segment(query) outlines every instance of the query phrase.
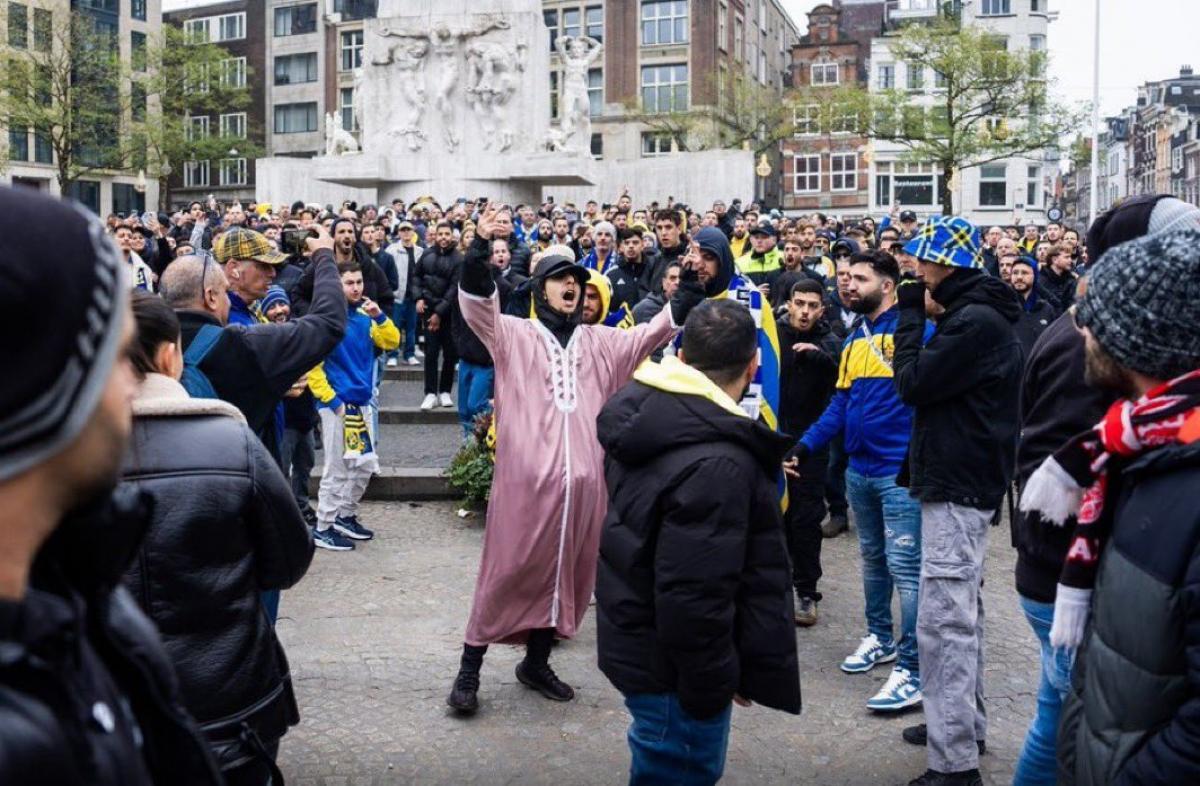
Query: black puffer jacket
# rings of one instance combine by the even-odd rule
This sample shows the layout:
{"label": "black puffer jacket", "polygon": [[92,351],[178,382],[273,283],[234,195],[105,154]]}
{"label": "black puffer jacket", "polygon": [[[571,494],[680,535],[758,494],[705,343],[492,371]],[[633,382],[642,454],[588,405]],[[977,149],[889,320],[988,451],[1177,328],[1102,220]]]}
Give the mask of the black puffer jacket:
{"label": "black puffer jacket", "polygon": [[[792,327],[786,315],[777,319],[777,331],[781,355],[780,398],[779,426],[781,431],[797,439],[819,418],[833,396],[843,342],[833,332],[829,324],[823,319],[814,324],[809,331],[802,333]],[[812,344],[819,349],[797,352],[791,348],[798,343]]]}
{"label": "black puffer jacket", "polygon": [[435,245],[423,252],[417,266],[417,284],[416,299],[425,301],[425,318],[436,313],[443,322],[450,318],[453,300],[452,296],[463,261],[463,256],[455,247],[445,250]]}
{"label": "black puffer jacket", "polygon": [[615,310],[623,303],[631,310],[654,290],[652,278],[654,261],[641,254],[638,259],[632,262],[618,252],[617,262],[606,274],[612,289],[611,309]]}
{"label": "black puffer jacket", "polygon": [[[458,301],[458,285],[456,282],[450,294],[452,303],[452,335],[459,358],[475,365],[486,366],[494,365],[493,359],[484,344],[465,322]],[[465,254],[467,262],[482,260],[490,270],[500,301],[501,312],[503,312],[513,290],[513,286],[508,277],[499,269],[489,263],[490,249],[488,241],[478,237]]]}
{"label": "black puffer jacket", "polygon": [[[356,243],[354,247],[354,257],[361,267],[364,281],[364,295],[377,303],[384,312],[390,315],[393,311],[396,297],[384,271],[373,258],[364,244]],[[309,312],[314,295],[314,288],[316,265],[311,262],[303,272],[298,282],[289,295],[292,299],[292,310],[294,315],[305,315]]]}
{"label": "black puffer jacket", "polygon": [[1130,462],[1115,480],[1107,504],[1115,504],[1113,533],[1100,561],[1088,633],[1075,659],[1071,689],[1064,702],[1058,735],[1059,783],[1068,786],[1170,786],[1200,783],[1200,500],[1200,441],[1154,450]]}
{"label": "black puffer jacket", "polygon": [[757,703],[798,714],[801,704],[792,604],[791,577],[779,507],[777,483],[781,460],[791,441],[757,422],[733,414],[700,396],[672,394],[635,381],[627,385],[606,404],[598,418],[598,437],[606,453],[605,470],[610,503],[602,534],[596,593],[599,667],[622,694],[676,692],[685,711],[701,719],[727,708],[735,692]]}
{"label": "black puffer jacket", "polygon": [[[1006,284],[980,270],[960,269],[939,284],[932,297],[946,309],[927,345],[921,347],[926,321],[923,295],[906,300],[902,291],[893,365],[895,386],[903,402],[914,407],[913,430],[905,463],[908,477],[901,476],[913,496],[924,502],[949,502],[989,511],[997,509],[1012,478],[1018,428],[1018,403],[1023,357],[1013,326],[1023,312],[1017,294]],[[901,289],[920,287],[914,283]]]}
{"label": "black puffer jacket", "polygon": [[36,786],[149,786],[155,784],[214,786],[223,782],[202,734],[183,705],[176,676],[155,629],[119,581],[142,536],[150,512],[147,502],[126,488],[65,520],[42,548],[30,578],[30,588],[21,602],[0,601],[0,783]]}
{"label": "black puffer jacket", "polygon": [[227,404],[213,400],[187,398],[181,387],[165,377],[151,375],[136,403],[133,437],[123,472],[125,482],[154,500],[154,516],[124,582],[157,625],[179,677],[186,706],[200,723],[224,769],[244,764],[254,752],[238,739],[247,727],[269,745],[300,720],[285,655],[260,602],[261,591],[290,588],[305,574],[313,555],[313,540],[284,477],[261,443]]}

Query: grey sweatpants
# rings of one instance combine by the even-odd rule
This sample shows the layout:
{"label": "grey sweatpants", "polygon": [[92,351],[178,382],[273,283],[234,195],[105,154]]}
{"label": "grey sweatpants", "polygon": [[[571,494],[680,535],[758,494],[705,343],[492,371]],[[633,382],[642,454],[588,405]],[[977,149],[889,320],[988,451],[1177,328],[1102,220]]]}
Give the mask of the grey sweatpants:
{"label": "grey sweatpants", "polygon": [[922,550],[917,631],[924,711],[928,735],[928,767],[939,772],[958,772],[978,768],[977,740],[986,739],[986,717],[983,694],[984,646],[984,612],[980,590],[986,549],[986,534],[993,512],[949,503],[922,503]]}
{"label": "grey sweatpants", "polygon": [[[323,407],[318,410],[321,420],[323,459],[323,471],[319,487],[317,511],[317,530],[326,531],[338,516],[348,517],[357,515],[359,503],[377,467],[377,460],[373,465],[363,466],[343,458],[345,447],[342,417],[329,409]],[[363,406],[362,414],[369,428],[373,421],[373,407]]]}

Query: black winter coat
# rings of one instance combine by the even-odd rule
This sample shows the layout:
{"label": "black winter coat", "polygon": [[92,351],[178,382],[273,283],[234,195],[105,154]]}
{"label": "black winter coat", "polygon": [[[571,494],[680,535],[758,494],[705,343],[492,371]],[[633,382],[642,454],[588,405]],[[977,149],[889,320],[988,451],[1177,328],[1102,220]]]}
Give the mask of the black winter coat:
{"label": "black winter coat", "polygon": [[[354,250],[354,255],[362,270],[364,283],[364,295],[377,303],[388,317],[394,312],[395,295],[382,268],[375,262],[364,244],[356,243]],[[293,314],[306,315],[310,309],[313,297],[316,265],[309,263],[295,289],[294,294],[288,293],[293,300],[292,309]],[[343,312],[345,311],[343,294]],[[340,289],[340,276],[338,280]]]}
{"label": "black winter coat", "polygon": [[1023,312],[1017,294],[1006,284],[980,270],[959,269],[936,288],[933,298],[946,309],[928,343],[922,347],[926,321],[923,297],[907,302],[902,297],[893,364],[895,386],[902,401],[914,408],[913,431],[900,479],[921,502],[948,502],[990,511],[998,508],[1012,477],[1018,427],[1018,400],[1023,358],[1013,327]]}
{"label": "black winter coat", "polygon": [[[1112,400],[1111,395],[1087,385],[1084,380],[1084,339],[1075,327],[1070,314],[1064,314],[1054,321],[1035,343],[1024,369],[1021,396],[1021,429],[1017,455],[1017,484],[1020,489],[1046,458],[1074,437],[1098,423]],[[1056,587],[1073,534],[1073,520],[1065,526],[1052,525],[1033,512],[1017,514],[1013,520],[1012,543],[1017,548],[1016,587],[1021,595],[1042,603],[1053,603],[1056,593]]]}
{"label": "black winter coat", "polygon": [[417,264],[417,301],[425,300],[425,319],[436,313],[443,323],[450,319],[455,285],[463,262],[463,255],[454,246],[445,251],[436,245],[425,250]]}
{"label": "black winter coat", "polygon": [[[458,275],[450,295],[452,306],[452,335],[459,359],[481,366],[493,366],[494,362],[486,347],[468,325],[462,315],[458,300]],[[499,268],[495,267],[488,262],[490,247],[487,241],[477,237],[478,242],[472,244],[465,256],[467,263],[480,260],[489,268],[500,300],[500,306],[502,313],[513,290],[512,284]]]}
{"label": "black winter coat", "polygon": [[0,601],[0,783],[39,786],[149,786],[155,784],[214,786],[223,782],[203,735],[184,707],[175,673],[157,632],[119,580],[135,552],[148,520],[149,504],[126,488],[64,521],[39,552],[25,597],[20,602]]}
{"label": "black winter coat", "polygon": [[672,248],[658,248],[651,275],[651,282],[655,293],[662,293],[662,279],[669,264],[673,261],[678,261],[682,263],[682,258],[686,254],[689,242],[686,236],[682,235],[679,244]]}
{"label": "black winter coat", "polygon": [[633,381],[611,398],[598,417],[598,437],[606,454],[605,469],[610,503],[601,538],[596,594],[599,667],[622,694],[675,692],[686,712],[698,718],[709,718],[727,707],[735,693],[761,704],[793,713],[800,712],[801,702],[792,605],[791,575],[780,514],[776,482],[789,440],[757,422],[733,414],[698,396],[675,395]]}
{"label": "black winter coat", "polygon": [[[347,313],[345,297],[331,251],[317,251],[307,273],[315,276],[313,304],[306,315],[282,324],[230,325],[223,328],[222,335],[199,366],[211,383],[219,398],[237,407],[274,457],[279,455],[273,411],[286,392],[299,378],[325,359],[343,338]],[[215,317],[206,312],[184,310],[177,313],[181,323],[183,348],[185,352],[203,324],[219,325]]]}
{"label": "black winter coat", "polygon": [[1032,309],[1023,311],[1013,328],[1026,359],[1030,357],[1033,347],[1040,336],[1058,316],[1057,310],[1044,300],[1037,300],[1034,304]]}
{"label": "black winter coat", "polygon": [[[776,321],[781,357],[779,429],[797,440],[819,418],[833,396],[843,342],[833,332],[829,324],[821,319],[808,332],[802,333],[791,326],[785,314]],[[791,348],[798,343],[809,343],[818,347],[817,351],[796,352]]]}
{"label": "black winter coat", "polygon": [[616,310],[623,302],[631,310],[653,291],[653,261],[641,255],[636,263],[632,263],[618,252],[616,265],[609,270],[606,275],[612,288],[611,309]]}
{"label": "black winter coat", "polygon": [[124,582],[159,629],[180,680],[185,704],[206,733],[223,768],[242,765],[255,753],[239,740],[244,728],[250,728],[269,746],[300,720],[286,658],[262,606],[260,592],[290,588],[306,573],[313,555],[313,541],[286,479],[260,442],[242,422],[215,409],[210,399],[149,399],[149,405],[170,404],[169,414],[146,415],[146,400],[136,400],[133,436],[123,472],[123,481],[154,500],[154,516]]}
{"label": "black winter coat", "polygon": [[1078,279],[1077,275],[1071,270],[1064,274],[1058,274],[1048,265],[1038,273],[1037,281],[1048,292],[1059,309],[1065,311],[1074,302]]}
{"label": "black winter coat", "polygon": [[1200,441],[1153,450],[1131,461],[1113,481],[1108,504],[1115,504],[1112,536],[1102,555],[1092,599],[1090,625],[1074,662],[1071,689],[1064,701],[1058,735],[1058,782],[1067,786],[1170,786],[1200,783],[1200,498]]}

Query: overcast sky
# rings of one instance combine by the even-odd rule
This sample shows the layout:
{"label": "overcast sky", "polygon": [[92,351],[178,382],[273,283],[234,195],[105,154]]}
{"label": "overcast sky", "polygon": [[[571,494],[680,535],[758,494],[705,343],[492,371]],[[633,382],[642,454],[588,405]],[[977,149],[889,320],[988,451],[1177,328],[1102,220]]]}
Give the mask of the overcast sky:
{"label": "overcast sky", "polygon": [[[1181,65],[1190,64],[1200,72],[1200,3],[1195,0],[1102,0],[1100,78],[1101,113],[1112,114],[1136,102],[1136,88],[1145,82],[1176,76]],[[1051,73],[1058,82],[1059,94],[1068,101],[1090,101],[1092,97],[1094,0],[1050,0],[1050,8],[1059,12],[1059,19],[1050,24],[1047,44],[1051,58]],[[818,4],[818,0],[780,0],[803,32],[806,26],[806,13]]]}

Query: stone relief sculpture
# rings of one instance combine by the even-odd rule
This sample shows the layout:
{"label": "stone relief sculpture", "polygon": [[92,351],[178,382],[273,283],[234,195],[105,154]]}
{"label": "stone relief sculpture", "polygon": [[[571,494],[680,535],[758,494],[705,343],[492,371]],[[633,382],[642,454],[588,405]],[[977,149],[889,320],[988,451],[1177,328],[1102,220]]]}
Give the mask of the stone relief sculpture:
{"label": "stone relief sculpture", "polygon": [[364,122],[363,105],[366,99],[363,89],[364,83],[364,68],[360,66],[353,71],[352,100],[352,109],[355,126],[362,133],[365,127]]}
{"label": "stone relief sculpture", "polygon": [[467,48],[468,85],[465,91],[469,102],[480,117],[483,132],[482,145],[485,149],[491,149],[492,143],[496,143],[498,152],[503,152],[511,147],[514,135],[508,116],[509,100],[518,87],[518,73],[525,68],[519,53],[515,56],[502,44],[490,42],[476,41]]}
{"label": "stone relief sculpture", "polygon": [[565,70],[560,110],[561,139],[558,149],[579,154],[590,153],[591,135],[590,107],[588,93],[588,72],[599,60],[603,50],[601,43],[588,36],[561,36],[556,41],[556,48],[562,60]]}
{"label": "stone relief sculpture", "polygon": [[360,152],[359,145],[353,136],[342,127],[333,113],[327,113],[325,117],[325,153],[329,156],[343,155]]}

